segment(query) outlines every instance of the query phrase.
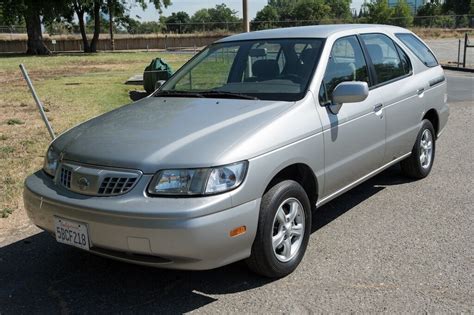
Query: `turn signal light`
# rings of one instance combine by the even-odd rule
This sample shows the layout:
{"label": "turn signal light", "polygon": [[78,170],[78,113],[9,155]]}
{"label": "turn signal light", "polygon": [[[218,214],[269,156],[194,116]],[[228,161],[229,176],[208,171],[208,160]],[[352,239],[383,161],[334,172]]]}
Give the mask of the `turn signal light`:
{"label": "turn signal light", "polygon": [[243,234],[246,232],[246,226],[242,226],[238,227],[230,231],[230,236],[233,237]]}

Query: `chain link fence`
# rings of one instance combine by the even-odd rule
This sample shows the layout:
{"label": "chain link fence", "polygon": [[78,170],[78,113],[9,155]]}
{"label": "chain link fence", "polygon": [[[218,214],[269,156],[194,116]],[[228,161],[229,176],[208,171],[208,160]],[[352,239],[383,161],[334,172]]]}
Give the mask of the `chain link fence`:
{"label": "chain link fence", "polygon": [[[155,27],[148,31],[135,32],[124,28],[115,29],[115,50],[154,49],[180,49],[193,48],[194,52],[198,48],[206,45],[222,37],[241,32],[243,27],[241,22],[213,22],[211,23],[173,23],[163,24],[155,23]],[[388,19],[385,23],[410,28],[421,37],[425,38],[443,63],[450,63],[457,62],[458,56],[458,48],[461,52],[460,57],[463,60],[463,43],[459,44],[459,39],[463,39],[467,32],[474,38],[474,15],[446,15],[444,16],[419,16]],[[51,51],[82,51],[82,39],[76,27],[69,29],[62,27],[61,31],[48,33],[48,29],[44,29],[44,41]],[[368,23],[367,18],[362,17],[345,20],[324,19],[320,20],[250,21],[250,27],[251,31],[267,29],[313,25],[352,23]],[[26,52],[26,26],[0,26],[0,52]],[[103,25],[104,31],[99,35],[98,50],[110,50],[111,46],[107,29],[107,25]],[[472,66],[474,62],[474,48],[466,51],[468,65]],[[88,35],[92,38],[92,32],[88,30]]]}
{"label": "chain link fence", "polygon": [[[141,30],[139,34],[132,28],[128,27],[117,27],[116,34],[125,34],[136,35],[157,33],[164,34],[206,33],[211,32],[236,33],[242,31],[242,22],[214,22],[192,23],[156,23],[157,27],[150,28],[149,30]],[[398,25],[404,27],[421,27],[426,28],[455,29],[474,28],[474,15],[441,15],[439,16],[414,16],[389,18],[384,24]],[[251,30],[259,30],[286,27],[291,27],[311,25],[354,23],[370,23],[370,19],[366,17],[359,17],[361,18],[339,19],[305,20],[265,21],[260,21],[254,20],[250,22],[250,26]],[[79,35],[78,26],[68,28],[63,27],[56,29],[47,28],[43,31],[48,35],[48,29],[52,31],[50,35]],[[0,33],[7,34],[26,34],[26,26],[5,26],[0,25]],[[107,27],[103,25],[104,29]]]}

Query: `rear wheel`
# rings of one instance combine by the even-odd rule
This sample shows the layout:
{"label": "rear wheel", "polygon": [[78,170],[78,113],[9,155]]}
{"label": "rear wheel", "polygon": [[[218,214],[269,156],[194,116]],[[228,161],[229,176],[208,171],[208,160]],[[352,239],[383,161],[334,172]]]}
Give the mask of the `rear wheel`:
{"label": "rear wheel", "polygon": [[306,249],[310,233],[311,225],[311,210],[310,203],[305,191],[297,182],[290,180],[286,180],[277,184],[264,194],[261,205],[257,233],[252,249],[251,256],[245,261],[250,269],[259,274],[273,278],[283,277],[294,271],[302,259]]}
{"label": "rear wheel", "polygon": [[401,162],[402,173],[410,178],[421,179],[427,176],[430,172],[434,161],[435,153],[435,134],[433,126],[429,120],[423,120],[421,129],[418,135],[410,156]]}

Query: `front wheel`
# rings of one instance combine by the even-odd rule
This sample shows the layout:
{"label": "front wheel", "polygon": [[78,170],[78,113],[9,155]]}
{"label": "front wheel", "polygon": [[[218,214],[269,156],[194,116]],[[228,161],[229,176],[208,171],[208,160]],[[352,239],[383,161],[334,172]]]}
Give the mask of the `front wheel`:
{"label": "front wheel", "polygon": [[400,163],[401,165],[402,173],[407,176],[412,178],[419,179],[425,178],[430,172],[434,161],[435,153],[435,132],[433,126],[429,120],[423,120],[421,129],[414,144],[411,155]]}
{"label": "front wheel", "polygon": [[303,188],[297,182],[290,180],[286,180],[277,184],[265,193],[262,200],[256,237],[251,250],[251,256],[245,261],[250,269],[259,274],[272,278],[277,278],[285,276],[294,271],[302,259],[304,255],[308,242],[311,228],[311,208],[308,196]]}

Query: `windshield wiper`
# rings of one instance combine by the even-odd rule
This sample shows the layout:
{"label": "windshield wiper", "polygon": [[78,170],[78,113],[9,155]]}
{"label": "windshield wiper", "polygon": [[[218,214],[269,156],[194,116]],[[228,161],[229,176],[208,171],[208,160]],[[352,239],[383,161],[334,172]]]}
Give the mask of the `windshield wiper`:
{"label": "windshield wiper", "polygon": [[211,90],[213,91],[206,91],[200,92],[201,95],[205,97],[227,98],[245,99],[254,100],[258,100],[258,98],[257,97],[245,94],[225,91]]}
{"label": "windshield wiper", "polygon": [[165,91],[160,91],[156,94],[154,96],[158,96],[177,97],[194,97],[203,98],[204,96],[200,93],[184,91],[172,90],[163,90]]}

